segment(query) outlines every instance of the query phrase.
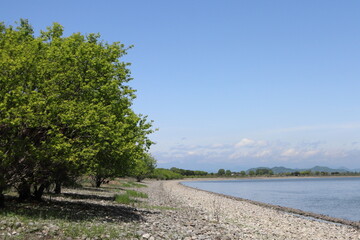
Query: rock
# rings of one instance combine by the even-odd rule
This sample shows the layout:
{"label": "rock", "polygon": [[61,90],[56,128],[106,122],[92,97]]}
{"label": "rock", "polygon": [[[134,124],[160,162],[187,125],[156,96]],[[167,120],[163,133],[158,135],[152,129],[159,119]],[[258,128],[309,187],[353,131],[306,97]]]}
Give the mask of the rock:
{"label": "rock", "polygon": [[141,236],[145,234],[145,232],[141,230],[139,230],[135,233],[139,236]]}
{"label": "rock", "polygon": [[22,226],[22,223],[20,222],[16,222],[15,225],[16,228],[18,228]]}
{"label": "rock", "polygon": [[149,239],[151,235],[147,233],[145,234],[144,235],[143,233],[142,238],[147,239]]}

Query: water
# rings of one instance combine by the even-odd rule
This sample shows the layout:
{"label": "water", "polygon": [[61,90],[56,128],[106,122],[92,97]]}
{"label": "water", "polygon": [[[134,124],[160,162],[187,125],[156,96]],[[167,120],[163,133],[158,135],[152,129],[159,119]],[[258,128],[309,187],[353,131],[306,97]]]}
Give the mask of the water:
{"label": "water", "polygon": [[248,179],[236,180],[214,181],[201,181],[183,182],[183,184],[189,186],[209,191],[223,194],[281,206],[289,207],[311,212],[354,221],[360,221],[360,178],[353,177],[339,178],[308,178],[264,179]]}

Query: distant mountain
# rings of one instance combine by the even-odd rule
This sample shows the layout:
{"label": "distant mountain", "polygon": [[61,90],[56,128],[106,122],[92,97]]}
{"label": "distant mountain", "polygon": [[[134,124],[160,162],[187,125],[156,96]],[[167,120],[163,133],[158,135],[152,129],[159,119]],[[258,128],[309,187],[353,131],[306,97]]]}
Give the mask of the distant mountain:
{"label": "distant mountain", "polygon": [[333,169],[328,167],[320,166],[316,166],[308,170],[311,170],[313,172],[319,171],[320,172],[337,172],[344,173],[342,172],[347,172],[350,170],[340,169]]}
{"label": "distant mountain", "polygon": [[255,171],[258,169],[270,169],[272,170],[274,174],[289,173],[305,171],[309,170],[313,172],[329,172],[327,173],[336,172],[342,173],[349,172],[360,172],[360,169],[355,169],[351,170],[344,168],[335,169],[323,166],[316,166],[312,168],[302,169],[297,169],[288,168],[280,166],[281,167],[275,167],[271,168],[265,167],[252,168],[247,170],[247,172],[251,171]]}
{"label": "distant mountain", "polygon": [[294,169],[282,167],[274,167],[270,169],[276,174],[283,173],[290,173],[294,172],[299,171],[298,169]]}
{"label": "distant mountain", "polygon": [[250,171],[254,171],[254,172],[258,169],[270,169],[272,168],[264,167],[258,167],[256,168],[251,168],[246,171],[248,174]]}

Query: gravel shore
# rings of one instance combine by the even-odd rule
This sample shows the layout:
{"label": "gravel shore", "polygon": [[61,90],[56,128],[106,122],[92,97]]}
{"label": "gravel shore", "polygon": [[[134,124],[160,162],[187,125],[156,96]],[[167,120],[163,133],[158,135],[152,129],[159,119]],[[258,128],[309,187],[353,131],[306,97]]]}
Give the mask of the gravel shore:
{"label": "gravel shore", "polygon": [[148,205],[158,206],[158,210],[152,210],[145,214],[145,221],[139,224],[137,234],[143,239],[231,239],[360,239],[360,231],[356,228],[341,224],[337,224],[304,217],[278,210],[256,205],[245,201],[240,201],[215,194],[183,186],[177,181],[150,181],[146,183],[149,187],[143,190],[149,194]]}
{"label": "gravel shore", "polygon": [[200,239],[204,240],[269,239],[360,239],[360,231],[358,227],[318,220],[287,212],[282,209],[259,205],[251,202],[187,187],[180,184],[178,181],[145,181],[147,187],[135,188],[135,190],[147,193],[148,198],[138,198],[129,205],[114,201],[114,194],[120,194],[128,190],[118,184],[105,186],[99,189],[87,187],[72,189],[65,189],[61,195],[47,195],[42,202],[17,203],[15,199],[8,198],[7,206],[0,218],[0,239],[33,239],[98,240],[109,239],[153,240],[164,239],[185,240]]}

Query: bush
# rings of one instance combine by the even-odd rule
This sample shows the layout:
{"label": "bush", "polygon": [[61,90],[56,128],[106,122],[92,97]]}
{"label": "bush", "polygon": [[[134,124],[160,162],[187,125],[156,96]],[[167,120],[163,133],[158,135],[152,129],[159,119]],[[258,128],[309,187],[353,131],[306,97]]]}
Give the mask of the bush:
{"label": "bush", "polygon": [[165,180],[178,179],[182,179],[183,177],[182,175],[174,172],[170,170],[161,168],[156,168],[158,169],[155,169],[153,174],[149,177],[152,178],[154,178],[158,180]]}

